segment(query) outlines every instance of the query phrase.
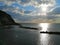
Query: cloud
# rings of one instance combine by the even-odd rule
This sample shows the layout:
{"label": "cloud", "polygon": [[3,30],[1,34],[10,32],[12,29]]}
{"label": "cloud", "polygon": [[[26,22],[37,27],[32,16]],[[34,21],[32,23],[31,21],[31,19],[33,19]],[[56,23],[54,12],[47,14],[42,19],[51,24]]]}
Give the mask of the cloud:
{"label": "cloud", "polygon": [[49,11],[49,14],[56,15],[60,14],[60,6],[57,6],[53,8]]}
{"label": "cloud", "polygon": [[43,3],[44,4],[50,4],[48,3],[53,4],[55,3],[55,0],[0,0],[1,1],[3,1],[8,4],[11,4],[16,2],[17,3],[24,6],[30,5],[38,7]]}
{"label": "cloud", "polygon": [[2,10],[6,12],[10,12],[14,14],[11,15],[16,14],[18,14],[21,15],[19,14],[24,15],[24,10],[17,8],[19,7],[14,8],[10,6],[6,7],[8,6],[0,6],[0,10]]}
{"label": "cloud", "polygon": [[56,6],[54,7],[49,11],[51,12],[57,8],[60,8],[60,6]]}
{"label": "cloud", "polygon": [[[8,6],[11,6],[12,4],[17,3],[18,5],[22,5],[23,7],[32,6],[37,9],[33,10],[35,11],[27,11],[23,9],[20,9],[19,6],[14,8],[15,9],[11,9],[13,13],[24,15],[35,16],[41,15],[41,4],[49,4],[49,6],[51,6],[55,4],[55,0],[0,0],[1,1],[6,2],[4,3]],[[4,10],[9,10],[10,12],[10,8],[8,8]]]}
{"label": "cloud", "polygon": [[20,0],[16,2],[19,4],[25,6],[30,5],[30,4],[32,0]]}

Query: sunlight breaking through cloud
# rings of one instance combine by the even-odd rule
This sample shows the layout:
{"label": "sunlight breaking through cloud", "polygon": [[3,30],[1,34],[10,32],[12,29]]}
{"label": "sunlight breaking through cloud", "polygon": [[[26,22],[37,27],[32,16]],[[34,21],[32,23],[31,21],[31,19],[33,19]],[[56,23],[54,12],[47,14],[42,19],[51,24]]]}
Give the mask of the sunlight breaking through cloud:
{"label": "sunlight breaking through cloud", "polygon": [[[11,6],[12,4],[17,3],[18,5],[22,5],[23,7],[32,6],[37,9],[36,10],[32,11],[29,14],[28,13],[26,14],[26,13],[24,13],[25,10],[23,10],[22,12],[21,11],[19,11],[19,7],[15,7],[15,8],[18,8],[18,9],[14,10],[12,12],[18,13],[23,15],[28,15],[31,16],[32,14],[34,17],[35,15],[46,15],[46,12],[51,11],[49,10],[49,7],[53,7],[55,5],[56,2],[55,2],[55,0],[0,0],[0,1],[3,1],[5,3],[5,5],[7,5],[7,6]],[[42,7],[42,10],[41,10]],[[33,14],[34,14],[34,15]]]}

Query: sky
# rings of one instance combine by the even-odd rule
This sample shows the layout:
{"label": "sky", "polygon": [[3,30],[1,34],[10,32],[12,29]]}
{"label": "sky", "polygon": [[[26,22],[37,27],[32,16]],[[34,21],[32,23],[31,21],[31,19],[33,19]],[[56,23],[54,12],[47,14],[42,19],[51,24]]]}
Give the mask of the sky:
{"label": "sky", "polygon": [[[21,21],[32,21],[36,19],[38,20],[42,18],[47,16],[48,18],[49,16],[49,15],[57,13],[55,14],[58,14],[58,10],[60,14],[59,8],[60,10],[60,0],[0,0],[0,10],[2,10],[10,14],[13,18],[15,20],[18,22]],[[3,7],[3,8],[2,9],[2,7]],[[56,10],[57,10],[57,11],[56,12]],[[54,17],[55,17],[55,16],[54,15]]]}
{"label": "sky", "polygon": [[60,0],[56,0],[56,1],[57,4],[55,4],[60,6]]}

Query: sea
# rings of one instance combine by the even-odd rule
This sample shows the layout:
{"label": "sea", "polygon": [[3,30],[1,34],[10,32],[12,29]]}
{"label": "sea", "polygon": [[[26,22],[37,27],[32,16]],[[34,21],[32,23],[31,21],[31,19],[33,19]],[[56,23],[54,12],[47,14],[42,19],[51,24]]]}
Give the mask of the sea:
{"label": "sea", "polygon": [[[36,23],[21,23],[21,24],[23,27],[21,27],[20,25],[6,25],[6,26],[0,26],[0,45],[60,45],[60,34],[59,35],[58,34],[56,35],[56,34],[44,34],[44,33],[40,33],[40,31],[51,31],[51,32],[54,31],[54,32],[60,32],[60,23],[38,23],[37,25]],[[24,28],[24,27],[31,27],[31,29],[30,28]],[[37,29],[34,29],[34,28],[37,28]],[[32,28],[33,28],[33,29]]]}

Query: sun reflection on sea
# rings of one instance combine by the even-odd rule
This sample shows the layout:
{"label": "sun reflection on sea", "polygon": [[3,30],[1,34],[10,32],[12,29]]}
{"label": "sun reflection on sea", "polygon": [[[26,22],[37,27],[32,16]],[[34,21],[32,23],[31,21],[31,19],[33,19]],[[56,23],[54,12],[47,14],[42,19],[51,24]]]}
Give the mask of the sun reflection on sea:
{"label": "sun reflection on sea", "polygon": [[40,27],[42,28],[41,31],[47,31],[49,27],[49,23],[40,23],[39,26]]}
{"label": "sun reflection on sea", "polygon": [[[47,34],[41,33],[43,34],[39,34],[40,45],[49,45],[50,41],[50,37],[49,34]],[[46,30],[47,32],[50,24],[50,23],[41,23],[40,22],[39,27],[41,27],[41,30],[38,32],[43,31],[45,32]]]}

